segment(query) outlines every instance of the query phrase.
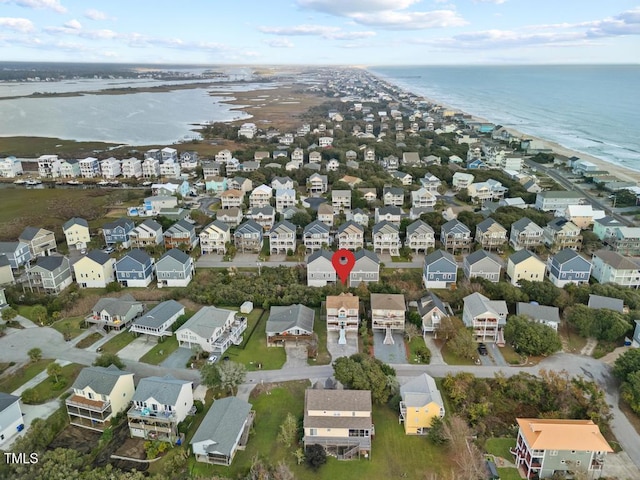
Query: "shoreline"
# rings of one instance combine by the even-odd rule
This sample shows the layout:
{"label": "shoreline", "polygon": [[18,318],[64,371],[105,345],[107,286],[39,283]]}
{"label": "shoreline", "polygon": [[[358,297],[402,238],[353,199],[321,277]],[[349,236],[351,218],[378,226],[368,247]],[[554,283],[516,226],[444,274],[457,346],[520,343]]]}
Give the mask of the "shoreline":
{"label": "shoreline", "polygon": [[[513,136],[522,139],[530,139],[540,141],[545,147],[550,149],[557,155],[568,158],[575,156],[597,165],[600,170],[607,171],[612,175],[617,176],[621,180],[633,182],[640,184],[640,170],[636,170],[624,165],[617,164],[581,151],[563,145],[557,142],[532,134],[522,131],[514,127],[503,126]],[[397,84],[393,78],[382,75],[365,68],[368,74],[379,80],[395,87],[404,92],[426,100],[438,106],[457,111],[469,116],[476,121],[491,123],[497,126],[500,124],[487,118],[466,112],[460,108],[446,103],[429,96],[417,94],[406,88]]]}

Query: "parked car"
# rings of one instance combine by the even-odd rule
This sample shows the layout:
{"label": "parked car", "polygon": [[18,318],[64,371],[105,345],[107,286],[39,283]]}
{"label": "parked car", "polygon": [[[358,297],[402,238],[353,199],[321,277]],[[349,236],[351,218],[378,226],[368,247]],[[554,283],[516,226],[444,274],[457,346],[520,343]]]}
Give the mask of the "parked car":
{"label": "parked car", "polygon": [[210,364],[212,364],[216,362],[218,358],[216,355],[210,355],[207,361]]}
{"label": "parked car", "polygon": [[480,343],[477,349],[479,354],[483,356],[489,355],[488,354],[488,350],[485,344],[484,343]]}
{"label": "parked car", "polygon": [[106,247],[103,251],[104,253],[109,254],[113,253],[115,250],[115,248],[113,247]]}

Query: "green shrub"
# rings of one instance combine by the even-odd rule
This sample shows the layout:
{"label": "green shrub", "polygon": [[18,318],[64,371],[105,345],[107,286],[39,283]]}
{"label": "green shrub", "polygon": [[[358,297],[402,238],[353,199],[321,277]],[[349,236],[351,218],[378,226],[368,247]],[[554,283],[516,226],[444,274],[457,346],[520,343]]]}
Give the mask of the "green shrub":
{"label": "green shrub", "polygon": [[37,390],[32,388],[28,388],[22,392],[21,397],[23,403],[28,404],[36,404],[41,403],[41,399],[40,395]]}

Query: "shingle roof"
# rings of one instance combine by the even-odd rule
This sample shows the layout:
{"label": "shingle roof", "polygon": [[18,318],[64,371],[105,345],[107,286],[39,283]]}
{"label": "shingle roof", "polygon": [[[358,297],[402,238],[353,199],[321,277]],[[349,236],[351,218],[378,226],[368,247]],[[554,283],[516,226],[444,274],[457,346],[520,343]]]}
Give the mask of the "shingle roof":
{"label": "shingle roof", "polygon": [[109,395],[120,378],[124,376],[133,375],[133,374],[119,369],[114,365],[107,367],[92,366],[83,368],[72,386],[73,389],[83,390],[88,386],[96,393],[105,395]]}
{"label": "shingle roof", "polygon": [[87,253],[86,257],[92,260],[101,265],[105,264],[109,261],[111,257],[107,254],[100,250],[92,250]]}
{"label": "shingle roof", "polygon": [[400,394],[407,407],[422,407],[432,402],[444,407],[442,397],[433,378],[425,372],[400,387]]}
{"label": "shingle roof", "polygon": [[92,309],[93,312],[100,312],[104,310],[111,316],[125,316],[133,306],[138,305],[142,306],[141,302],[136,301],[130,294],[126,294],[118,298],[112,298],[106,297],[99,299]]}
{"label": "shingle roof", "polygon": [[152,328],[158,328],[169,319],[184,309],[184,306],[175,300],[168,300],[159,304],[151,310],[145,315],[135,320],[135,325],[146,326]]}
{"label": "shingle roof", "polygon": [[422,316],[433,308],[438,308],[443,314],[447,315],[447,311],[446,307],[440,298],[432,292],[429,292],[424,296],[417,302],[418,306],[418,313]]}
{"label": "shingle roof", "polygon": [[439,249],[434,251],[425,257],[425,264],[431,264],[442,258],[444,258],[448,260],[452,263],[457,266],[457,263],[453,255],[448,252]]}
{"label": "shingle roof", "polygon": [[72,227],[74,225],[80,225],[84,227],[88,228],[88,223],[85,219],[77,217],[73,217],[63,224],[62,228],[64,232],[65,231]]}
{"label": "shingle roof", "polygon": [[9,260],[6,254],[0,254],[0,267],[2,267],[9,266],[10,264]]}
{"label": "shingle roof", "polygon": [[434,231],[432,227],[423,221],[421,220],[417,220],[407,226],[406,232],[407,236],[411,235],[418,230],[423,230],[430,233],[434,233]]}
{"label": "shingle roof", "polygon": [[32,240],[33,240],[41,229],[40,227],[35,227],[29,226],[24,229],[19,238],[19,239]]}
{"label": "shingle roof", "polygon": [[[321,249],[310,254],[307,260],[307,264],[308,264],[322,257],[331,262],[333,254],[334,253],[327,250]],[[357,254],[359,252],[356,252],[356,256]]]}
{"label": "shingle roof", "polygon": [[124,258],[129,257],[144,265],[144,264],[149,263],[151,259],[149,255],[144,251],[138,248],[132,250],[119,260],[118,263],[122,261]]}
{"label": "shingle roof", "polygon": [[2,392],[0,392],[0,413],[2,412],[8,407],[18,401],[19,401],[20,397],[12,395]]}
{"label": "shingle roof", "polygon": [[166,405],[175,406],[178,398],[182,390],[184,385],[193,385],[190,381],[176,379],[169,375],[162,377],[155,376],[142,378],[136,388],[131,401],[145,401],[152,397],[155,400],[161,405]]}
{"label": "shingle roof", "polygon": [[179,332],[188,329],[196,333],[200,336],[205,339],[211,338],[214,331],[218,328],[222,328],[230,317],[234,317],[236,313],[230,310],[222,309],[212,306],[205,306],[199,310],[176,331]]}
{"label": "shingle roof", "polygon": [[314,310],[300,304],[286,306],[271,306],[270,313],[266,326],[266,332],[282,332],[295,327],[297,327],[313,333],[314,318],[315,314]]}
{"label": "shingle roof", "polygon": [[640,270],[640,265],[636,264],[632,259],[628,258],[617,252],[612,251],[608,250],[598,250],[592,255],[601,259],[605,263],[618,270]]}
{"label": "shingle roof", "polygon": [[396,225],[385,220],[377,223],[373,226],[372,231],[374,235],[380,232],[387,233],[387,234],[398,233],[399,235],[399,227]]}
{"label": "shingle roof", "polygon": [[355,296],[350,293],[344,293],[344,292],[339,295],[327,296],[326,299],[326,308],[336,308],[359,309],[359,297]]}
{"label": "shingle roof", "polygon": [[374,309],[383,309],[400,310],[405,311],[406,309],[405,298],[403,294],[392,294],[376,293],[372,293],[370,298],[372,311]]}
{"label": "shingle roof", "polygon": [[217,452],[227,456],[230,455],[235,446],[235,442],[239,435],[251,411],[252,405],[236,397],[228,397],[215,400],[189,443],[194,444],[211,440],[213,444],[207,447],[207,453],[213,453]]}
{"label": "shingle roof", "polygon": [[519,315],[526,315],[535,320],[540,319],[552,321],[560,323],[559,309],[556,307],[533,304],[533,303],[518,302],[516,305],[516,313]]}
{"label": "shingle roof", "polygon": [[578,254],[578,253],[571,249],[566,248],[557,253],[552,257],[554,262],[561,264],[563,264],[570,260],[575,259],[573,258],[580,257],[587,262],[589,262]]}
{"label": "shingle roof", "polygon": [[515,265],[519,264],[519,263],[532,257],[542,262],[535,254],[527,250],[523,249],[513,254],[509,257],[509,260]]}
{"label": "shingle roof", "polygon": [[184,265],[189,263],[190,257],[186,253],[179,249],[174,248],[164,253],[157,263],[161,262],[165,258],[170,257],[174,259]]}
{"label": "shingle roof", "polygon": [[474,252],[466,256],[465,259],[466,262],[471,265],[486,258],[488,258],[494,262],[499,266],[501,266],[501,263],[494,255],[482,249]]}
{"label": "shingle roof", "polygon": [[588,307],[598,309],[603,308],[613,310],[622,313],[624,309],[624,301],[620,299],[609,297],[592,294],[589,295]]}
{"label": "shingle roof", "polygon": [[309,411],[338,411],[349,412],[347,411],[371,412],[371,392],[368,390],[337,390],[315,389],[306,389],[305,394],[304,421],[304,427],[327,428],[354,428],[366,429],[371,428],[372,423],[371,416],[355,416],[339,415],[341,416],[310,415]]}
{"label": "shingle roof", "polygon": [[486,312],[490,312],[498,316],[498,324],[503,326],[506,322],[506,316],[508,312],[505,300],[499,300],[493,301],[478,292],[475,292],[463,298],[464,306],[464,310],[469,312],[473,318]]}
{"label": "shingle roof", "polygon": [[65,258],[64,256],[48,256],[44,257],[38,257],[36,264],[36,267],[38,267],[48,271],[52,271],[62,266],[63,262],[64,262]]}

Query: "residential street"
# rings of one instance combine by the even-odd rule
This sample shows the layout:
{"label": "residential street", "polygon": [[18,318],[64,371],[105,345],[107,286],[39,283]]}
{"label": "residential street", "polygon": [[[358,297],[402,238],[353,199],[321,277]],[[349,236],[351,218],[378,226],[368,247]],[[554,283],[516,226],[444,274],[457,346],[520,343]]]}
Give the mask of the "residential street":
{"label": "residential street", "polygon": [[[536,375],[542,370],[567,371],[570,376],[581,375],[598,383],[604,390],[613,415],[611,426],[620,444],[636,465],[640,466],[640,437],[617,406],[619,398],[616,380],[612,377],[609,366],[590,357],[562,353],[543,360],[538,366],[522,367],[426,365],[411,365],[407,364],[393,365],[399,377],[412,377],[424,371],[435,377],[443,377],[450,373],[468,372],[483,378],[490,378],[500,371],[508,377],[524,371]],[[65,342],[61,334],[52,328],[45,327],[44,328],[7,329],[7,334],[1,341],[0,362],[28,361],[27,351],[34,347],[41,348],[44,358],[49,358],[86,365],[90,365],[98,355],[95,351],[90,351],[78,349]],[[325,379],[333,374],[332,365],[295,367],[288,369],[248,372],[246,385],[240,391],[249,392],[253,384],[306,379]],[[137,379],[148,376],[170,374],[177,378],[200,383],[199,371],[182,368],[166,368],[130,360],[126,360],[127,369],[135,374]]]}

